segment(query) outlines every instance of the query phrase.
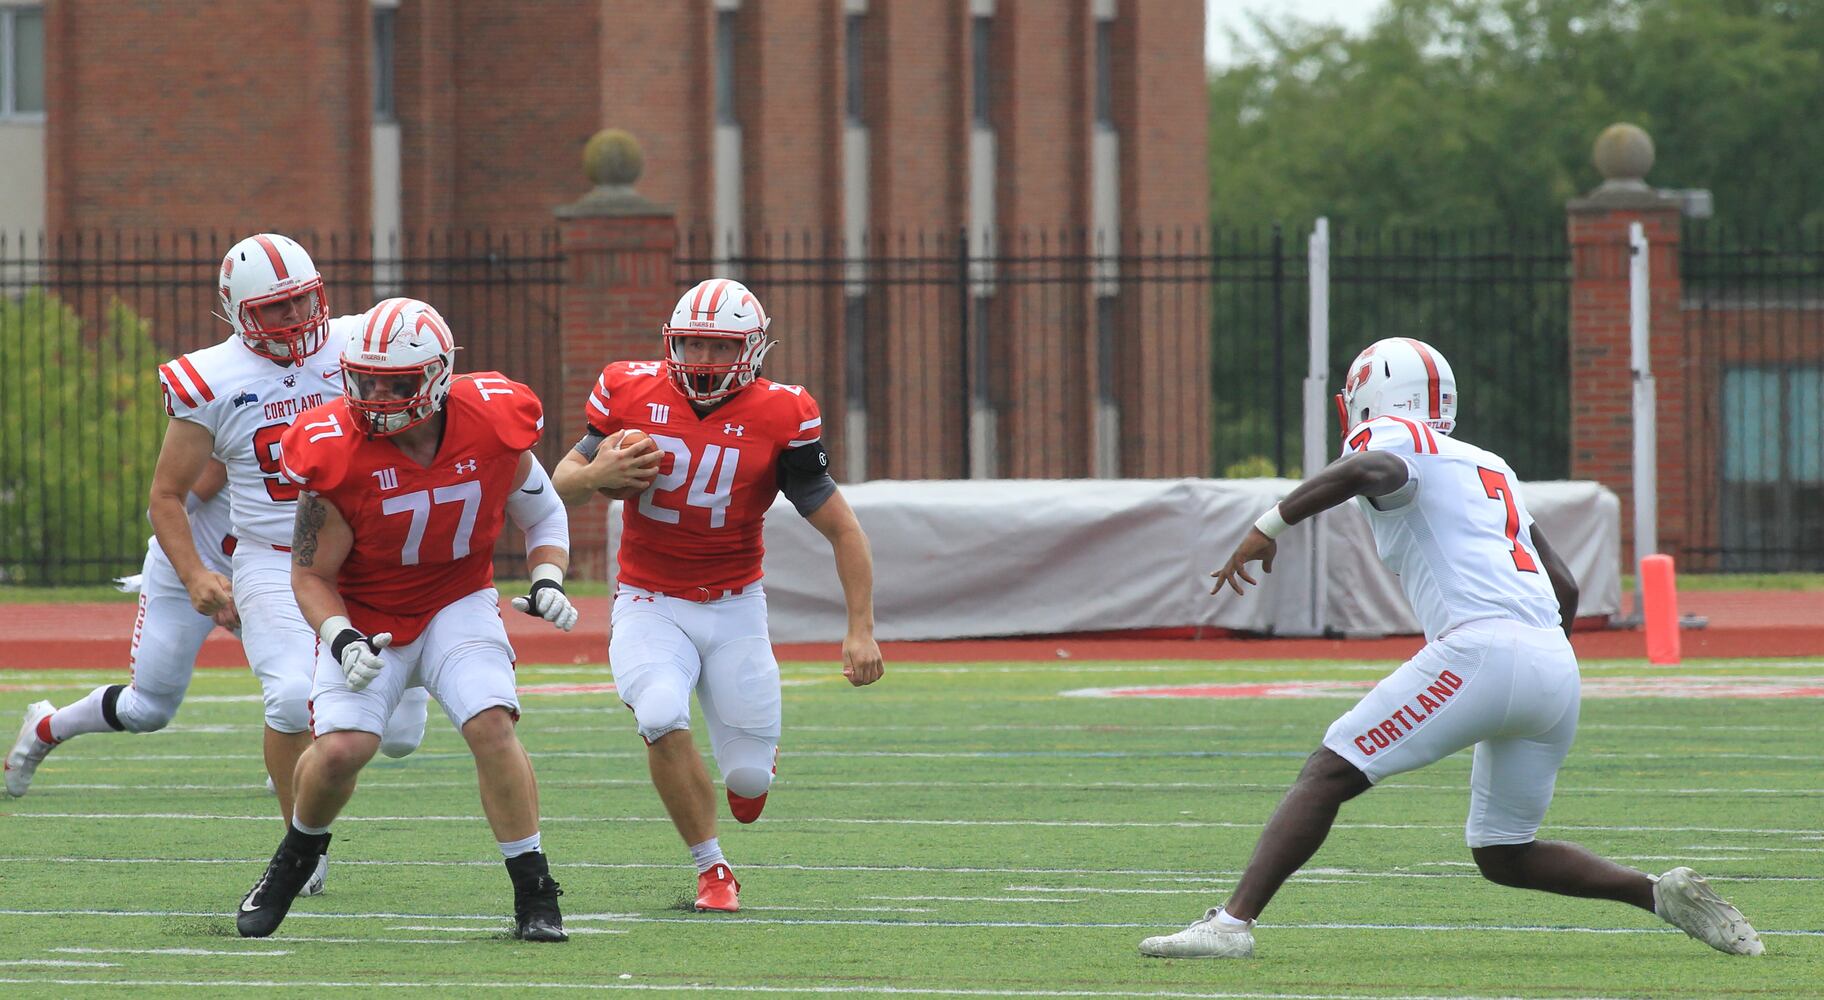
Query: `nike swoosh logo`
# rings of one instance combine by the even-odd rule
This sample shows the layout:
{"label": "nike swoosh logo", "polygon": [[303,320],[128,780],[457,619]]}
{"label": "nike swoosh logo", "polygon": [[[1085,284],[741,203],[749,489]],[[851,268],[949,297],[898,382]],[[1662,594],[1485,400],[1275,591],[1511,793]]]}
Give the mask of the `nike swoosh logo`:
{"label": "nike swoosh logo", "polygon": [[257,904],[253,904],[249,901],[244,901],[240,908],[242,912],[249,912],[249,913],[258,911],[259,907]]}
{"label": "nike swoosh logo", "polygon": [[546,488],[542,485],[536,489],[524,489],[520,492],[530,495],[537,495],[543,493]]}

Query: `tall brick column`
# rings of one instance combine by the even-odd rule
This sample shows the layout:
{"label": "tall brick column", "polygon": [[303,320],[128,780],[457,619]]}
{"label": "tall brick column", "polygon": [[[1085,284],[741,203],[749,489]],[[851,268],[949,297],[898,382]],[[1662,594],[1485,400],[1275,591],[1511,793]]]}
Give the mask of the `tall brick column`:
{"label": "tall brick column", "polygon": [[[625,131],[609,129],[597,133],[584,149],[584,168],[596,187],[580,199],[556,209],[566,276],[560,317],[562,398],[548,407],[547,432],[569,437],[580,436],[584,425],[584,406],[603,365],[613,360],[658,358],[661,348],[658,330],[677,298],[674,273],[676,235],[674,210],[643,198],[631,188],[644,166],[639,143]],[[572,577],[605,580],[607,572],[606,529],[607,501],[598,500],[576,510],[572,520]]]}
{"label": "tall brick column", "polygon": [[1597,139],[1594,160],[1605,180],[1600,187],[1568,204],[1568,229],[1572,261],[1570,324],[1572,478],[1599,481],[1621,498],[1624,570],[1631,571],[1638,559],[1633,550],[1632,374],[1630,369],[1629,224],[1640,221],[1649,244],[1650,316],[1649,350],[1657,397],[1658,540],[1661,551],[1679,555],[1687,539],[1686,380],[1679,263],[1681,203],[1650,188],[1643,179],[1655,156],[1649,135],[1632,125],[1614,125]]}

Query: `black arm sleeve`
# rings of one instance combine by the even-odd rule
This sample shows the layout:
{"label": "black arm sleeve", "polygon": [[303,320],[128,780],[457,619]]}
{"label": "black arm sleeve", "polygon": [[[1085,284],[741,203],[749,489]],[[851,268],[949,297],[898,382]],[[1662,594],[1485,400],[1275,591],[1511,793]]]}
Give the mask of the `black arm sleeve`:
{"label": "black arm sleeve", "polygon": [[836,491],[836,484],[827,471],[828,457],[821,440],[795,448],[787,448],[780,456],[777,463],[779,489],[792,503],[800,515],[808,517],[823,505]]}

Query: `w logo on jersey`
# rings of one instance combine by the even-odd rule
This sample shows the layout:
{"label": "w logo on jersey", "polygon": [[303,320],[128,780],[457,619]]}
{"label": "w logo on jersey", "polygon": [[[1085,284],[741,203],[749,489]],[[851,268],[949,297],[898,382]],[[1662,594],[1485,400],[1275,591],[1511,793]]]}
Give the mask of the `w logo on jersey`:
{"label": "w logo on jersey", "polygon": [[464,461],[458,461],[453,465],[457,474],[467,474],[475,472],[478,466],[477,460],[472,459]]}
{"label": "w logo on jersey", "polygon": [[389,467],[374,472],[370,474],[377,479],[381,490],[391,490],[399,487],[396,467]]}
{"label": "w logo on jersey", "polygon": [[651,421],[656,424],[668,424],[670,408],[668,404],[656,403],[649,402],[648,405]]}

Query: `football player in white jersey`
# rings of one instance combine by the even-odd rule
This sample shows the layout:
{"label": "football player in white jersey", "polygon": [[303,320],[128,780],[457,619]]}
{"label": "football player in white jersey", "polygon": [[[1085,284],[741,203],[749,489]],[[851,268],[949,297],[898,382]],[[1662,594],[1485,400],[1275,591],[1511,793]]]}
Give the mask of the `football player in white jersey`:
{"label": "football player in white jersey", "polygon": [[1344,456],[1301,485],[1259,519],[1216,577],[1214,593],[1255,583],[1245,564],[1258,560],[1270,572],[1278,535],[1290,526],[1356,497],[1367,515],[1381,560],[1395,573],[1426,635],[1427,645],[1333,724],[1266,826],[1232,895],[1182,932],[1144,939],[1139,950],[1147,956],[1195,958],[1250,957],[1253,923],[1281,885],[1319,850],[1341,805],[1387,777],[1414,770],[1474,745],[1466,841],[1483,876],[1500,885],[1631,904],[1656,914],[1719,951],[1758,956],[1764,948],[1748,921],[1688,868],[1678,867],[1656,878],[1609,861],[1572,842],[1536,840],[1560,765],[1570,749],[1579,716],[1579,670],[1568,638],[1579,602],[1577,584],[1529,515],[1517,477],[1501,457],[1453,438],[1458,387],[1444,357],[1421,341],[1399,338],[1373,343],[1350,365],[1340,402],[1347,445]]}
{"label": "football player in white jersey", "polygon": [[[157,539],[197,613],[213,617],[232,606],[242,622],[242,645],[264,692],[264,759],[280,803],[282,822],[288,829],[293,805],[292,780],[298,758],[310,744],[309,699],[315,663],[316,636],[299,611],[290,584],[290,540],[299,489],[281,475],[280,437],[301,412],[342,394],[340,347],[361,326],[362,314],[330,319],[322,276],[303,247],[281,234],[259,234],[236,243],[224,258],[219,277],[221,305],[234,334],[226,340],[159,366],[169,421],[154,473],[149,512]],[[228,575],[211,569],[200,559],[183,500],[212,455],[225,465],[236,545]],[[424,706],[415,727],[422,733]]]}
{"label": "football player in white jersey", "polygon": [[[29,705],[17,741],[5,761],[6,793],[16,797],[26,795],[38,766],[53,748],[78,735],[108,732],[157,732],[171,722],[185,696],[201,646],[218,624],[238,633],[240,624],[232,605],[211,618],[194,610],[185,589],[155,538],[149,539],[141,573],[118,581],[123,591],[140,594],[129,657],[130,683],[102,685],[85,697],[60,709],[46,700]],[[197,553],[207,570],[227,576],[232,573],[229,557],[238,543],[232,531],[224,465],[211,459],[185,500]],[[412,752],[423,738],[429,695],[422,687],[407,691],[405,705],[389,720],[381,751],[396,758]]]}

